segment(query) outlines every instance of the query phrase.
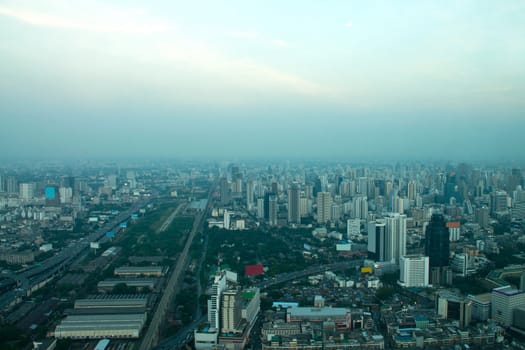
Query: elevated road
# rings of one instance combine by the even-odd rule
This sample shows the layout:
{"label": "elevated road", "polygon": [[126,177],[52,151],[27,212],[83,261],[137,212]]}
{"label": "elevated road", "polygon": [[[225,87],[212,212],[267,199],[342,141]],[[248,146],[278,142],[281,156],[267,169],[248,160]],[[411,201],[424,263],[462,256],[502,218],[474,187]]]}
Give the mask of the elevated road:
{"label": "elevated road", "polygon": [[[178,259],[174,269],[173,269],[169,278],[163,294],[152,317],[152,319],[140,345],[140,350],[147,350],[151,349],[157,344],[159,340],[162,323],[166,316],[166,314],[171,303],[178,290],[177,282],[180,280],[183,272],[186,268],[188,264],[188,253],[194,239],[206,216],[208,208],[205,210],[197,213],[195,217],[192,229],[189,235],[183,250]],[[208,203],[210,203],[211,196],[214,191],[210,190],[208,199]]]}

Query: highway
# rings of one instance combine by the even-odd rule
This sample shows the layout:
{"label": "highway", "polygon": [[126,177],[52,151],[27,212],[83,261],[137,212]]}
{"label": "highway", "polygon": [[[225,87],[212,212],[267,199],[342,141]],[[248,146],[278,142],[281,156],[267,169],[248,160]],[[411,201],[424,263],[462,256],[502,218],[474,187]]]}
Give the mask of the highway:
{"label": "highway", "polygon": [[[144,337],[139,349],[142,350],[148,350],[152,348],[159,342],[160,330],[171,302],[179,289],[177,283],[188,264],[187,257],[194,238],[202,223],[203,219],[205,219],[209,205],[207,209],[196,214],[191,232],[189,233],[188,238],[181,254],[180,255],[175,267],[172,271],[165,288],[165,290],[157,307]],[[208,202],[209,203],[211,198],[213,186],[212,186],[209,193]]]}
{"label": "highway", "polygon": [[90,242],[94,242],[99,241],[105,237],[106,232],[111,231],[118,231],[120,223],[130,218],[132,213],[145,206],[149,202],[145,201],[139,201],[128,209],[120,213],[101,228],[83,238],[80,242],[72,242],[66,247],[52,257],[44,261],[38,266],[34,266],[16,274],[14,273],[4,274],[4,276],[9,277],[17,281],[18,287],[3,294],[0,298],[0,310],[5,311],[19,302],[25,297],[30,295],[34,291],[39,288],[41,284],[52,278],[55,274],[69,266],[74,259],[81,253],[90,248]]}

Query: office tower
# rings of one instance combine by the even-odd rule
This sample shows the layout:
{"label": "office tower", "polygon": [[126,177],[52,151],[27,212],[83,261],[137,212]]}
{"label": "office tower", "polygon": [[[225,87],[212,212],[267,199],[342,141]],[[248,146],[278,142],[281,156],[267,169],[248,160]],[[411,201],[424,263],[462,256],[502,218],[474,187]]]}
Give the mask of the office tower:
{"label": "office tower", "polygon": [[47,206],[59,206],[60,204],[59,190],[58,186],[54,185],[47,185],[45,188],[45,201]]}
{"label": "office tower", "polygon": [[511,170],[511,173],[507,181],[507,189],[508,191],[512,191],[516,190],[517,187],[522,185],[523,183],[523,179],[522,174],[520,169],[515,168]]}
{"label": "office tower", "polygon": [[222,177],[220,180],[220,189],[221,205],[226,205],[230,203],[231,199],[231,190],[230,185],[227,179],[227,178]]}
{"label": "office tower", "polygon": [[354,197],[353,202],[354,214],[354,218],[364,220],[366,220],[368,216],[368,202],[367,197],[364,197],[360,196],[358,197]]}
{"label": "office tower", "polygon": [[447,175],[446,180],[444,187],[444,199],[445,203],[449,203],[452,197],[456,198],[457,203],[462,201],[459,197],[459,192],[457,192],[456,174],[452,171],[451,173]]}
{"label": "office tower", "polygon": [[264,218],[265,220],[269,220],[269,214],[270,210],[269,207],[270,201],[270,197],[274,196],[275,198],[276,194],[277,193],[270,192],[266,192],[264,196]]}
{"label": "office tower", "polygon": [[491,211],[493,215],[496,214],[506,213],[508,209],[507,200],[508,202],[508,197],[506,192],[504,191],[495,191],[491,196]]}
{"label": "office tower", "polygon": [[368,257],[375,261],[386,261],[387,252],[386,241],[386,225],[385,220],[379,219],[368,223]]}
{"label": "office tower", "polygon": [[331,215],[332,199],[330,193],[326,192],[319,192],[317,195],[317,222],[322,224],[326,223],[331,220]]}
{"label": "office tower", "polygon": [[360,195],[367,196],[368,194],[368,178],[366,177],[361,177],[358,179],[357,186],[357,193],[362,194]]}
{"label": "office tower", "polygon": [[264,208],[264,198],[258,198],[257,201],[257,218],[260,219],[264,219],[265,215]]}
{"label": "office tower", "polygon": [[73,189],[70,187],[60,187],[59,191],[60,199],[60,203],[63,204],[67,204],[72,202],[73,193]]}
{"label": "office tower", "polygon": [[358,219],[348,219],[347,222],[347,237],[349,240],[351,236],[354,235],[359,235],[360,233],[360,220]]}
{"label": "office tower", "polygon": [[392,210],[393,212],[401,214],[404,213],[404,203],[403,198],[399,197],[398,195],[392,197]]}
{"label": "office tower", "polygon": [[391,213],[385,218],[386,228],[386,250],[385,261],[390,261],[397,264],[400,257],[406,254],[406,225],[407,219],[406,215],[402,214],[395,213]]}
{"label": "office tower", "polygon": [[407,195],[408,199],[412,201],[415,200],[417,191],[416,182],[413,180],[412,180],[408,182],[407,189]]}
{"label": "office tower", "polygon": [[222,303],[221,314],[222,318],[221,333],[237,333],[242,319],[242,300],[240,291],[236,289],[228,289],[223,292],[222,297]]}
{"label": "office tower", "polygon": [[211,296],[208,302],[208,322],[210,323],[210,327],[217,329],[220,329],[220,320],[221,300],[221,296],[223,292],[226,288],[226,275],[223,271],[218,271],[214,278],[214,282],[211,289]]}
{"label": "office tower", "polygon": [[268,208],[269,212],[268,217],[270,227],[271,226],[277,226],[278,222],[278,208],[277,197],[274,195],[270,196],[269,195]]}
{"label": "office tower", "polygon": [[15,176],[8,176],[6,180],[6,190],[8,194],[14,194],[18,193],[19,188],[18,186],[18,182]]}
{"label": "office tower", "polygon": [[237,198],[241,198],[242,196],[243,186],[242,177],[239,173],[234,179],[232,185],[232,197]]}
{"label": "office tower", "polygon": [[19,197],[20,199],[25,201],[29,201],[33,199],[36,186],[35,183],[20,183],[19,188]]}
{"label": "office tower", "polygon": [[429,260],[430,268],[449,266],[449,260],[450,249],[449,244],[449,235],[443,215],[434,213],[432,216],[426,230],[425,255],[429,256]]}
{"label": "office tower", "polygon": [[511,326],[513,321],[513,313],[516,308],[525,305],[525,291],[520,291],[507,285],[505,286],[493,289],[492,294],[492,319],[504,326]]}
{"label": "office tower", "polygon": [[303,217],[307,216],[310,212],[311,210],[311,200],[305,197],[300,197],[299,201],[300,211],[300,216]]}
{"label": "office tower", "polygon": [[476,222],[480,225],[481,228],[487,228],[489,225],[489,209],[485,206],[481,207],[483,208],[476,208],[475,211],[475,218]]}
{"label": "office tower", "polygon": [[271,187],[272,193],[273,193],[277,196],[279,192],[278,183],[276,182],[272,182]]}
{"label": "office tower", "polygon": [[254,200],[254,186],[253,181],[248,181],[246,184],[246,206],[248,210],[251,210],[253,206]]}
{"label": "office tower", "polygon": [[298,184],[292,184],[291,188],[288,192],[288,222],[291,223],[300,224],[301,215],[300,208],[300,192]]}
{"label": "office tower", "polygon": [[399,266],[400,264],[400,276],[399,285],[406,287],[427,287],[429,284],[429,259],[427,256],[419,255],[403,255],[400,258]]}
{"label": "office tower", "polygon": [[467,296],[467,300],[472,303],[472,319],[479,321],[487,321],[491,316],[490,311],[491,307],[491,303],[492,293],[483,293],[485,294],[474,295],[470,294]]}

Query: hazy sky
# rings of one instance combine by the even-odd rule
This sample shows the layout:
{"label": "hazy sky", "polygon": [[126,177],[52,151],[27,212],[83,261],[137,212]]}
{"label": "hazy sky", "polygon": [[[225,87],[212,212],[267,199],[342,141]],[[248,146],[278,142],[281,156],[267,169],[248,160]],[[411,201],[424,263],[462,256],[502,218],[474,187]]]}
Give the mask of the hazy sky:
{"label": "hazy sky", "polygon": [[49,157],[144,156],[176,157],[180,156],[241,157],[310,157],[420,159],[524,159],[525,151],[525,1],[305,1],[173,1],[144,1],[0,0],[0,156]]}

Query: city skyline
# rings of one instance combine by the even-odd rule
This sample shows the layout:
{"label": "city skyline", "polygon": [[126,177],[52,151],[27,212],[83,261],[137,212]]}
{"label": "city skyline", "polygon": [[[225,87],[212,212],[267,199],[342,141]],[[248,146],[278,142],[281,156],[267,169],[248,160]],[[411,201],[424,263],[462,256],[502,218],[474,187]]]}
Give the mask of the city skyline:
{"label": "city skyline", "polygon": [[522,115],[525,89],[525,44],[524,4],[507,1],[495,3],[463,2],[425,2],[405,1],[393,3],[334,2],[330,7],[320,3],[232,2],[226,6],[209,2],[120,3],[48,1],[1,1],[0,6],[0,82],[2,126],[0,158],[205,157],[227,159],[260,157],[375,160],[400,159],[477,161],[482,160],[523,160],[525,120]]}

